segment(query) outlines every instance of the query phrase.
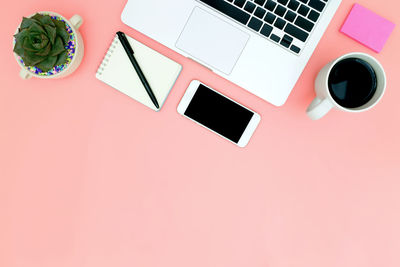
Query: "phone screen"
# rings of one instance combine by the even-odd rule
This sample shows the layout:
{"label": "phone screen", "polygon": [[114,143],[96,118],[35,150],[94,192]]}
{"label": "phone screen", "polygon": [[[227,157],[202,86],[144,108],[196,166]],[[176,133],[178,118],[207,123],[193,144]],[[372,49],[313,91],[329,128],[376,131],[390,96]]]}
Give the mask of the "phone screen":
{"label": "phone screen", "polygon": [[210,89],[205,86],[200,84],[199,88],[197,90],[184,114],[188,117],[194,120],[208,128],[229,139],[235,143],[238,143],[240,139],[252,118],[254,113]]}

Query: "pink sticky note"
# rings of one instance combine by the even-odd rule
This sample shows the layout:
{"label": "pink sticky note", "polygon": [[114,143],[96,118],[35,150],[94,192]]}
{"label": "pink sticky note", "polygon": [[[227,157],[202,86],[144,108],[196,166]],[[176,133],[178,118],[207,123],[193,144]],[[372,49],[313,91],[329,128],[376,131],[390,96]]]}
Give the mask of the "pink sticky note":
{"label": "pink sticky note", "polygon": [[380,16],[368,9],[358,4],[355,4],[340,31],[345,34],[378,53],[382,50],[385,44],[392,32],[395,26],[395,24]]}

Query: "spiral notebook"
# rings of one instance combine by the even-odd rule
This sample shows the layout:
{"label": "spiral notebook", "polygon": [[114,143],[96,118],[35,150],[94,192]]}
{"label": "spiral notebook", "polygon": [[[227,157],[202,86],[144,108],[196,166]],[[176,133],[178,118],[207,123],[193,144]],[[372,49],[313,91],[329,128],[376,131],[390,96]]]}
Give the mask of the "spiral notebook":
{"label": "spiral notebook", "polygon": [[[117,36],[116,35],[99,68],[96,74],[96,78],[121,92],[152,109],[158,111],[152,102],[138,76]],[[134,51],[134,55],[138,62],[157,99],[161,109],[164,103],[177,79],[182,69],[181,65],[175,62],[132,38],[127,35],[127,38]]]}

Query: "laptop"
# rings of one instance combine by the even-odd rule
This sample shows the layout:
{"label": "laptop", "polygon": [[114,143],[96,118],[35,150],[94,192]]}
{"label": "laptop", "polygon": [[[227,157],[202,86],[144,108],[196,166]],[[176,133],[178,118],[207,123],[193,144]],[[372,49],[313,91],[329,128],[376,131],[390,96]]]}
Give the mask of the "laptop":
{"label": "laptop", "polygon": [[221,76],[276,106],[280,106],[284,104],[340,4],[341,0],[128,0],[121,17],[124,23],[177,52],[196,61]]}

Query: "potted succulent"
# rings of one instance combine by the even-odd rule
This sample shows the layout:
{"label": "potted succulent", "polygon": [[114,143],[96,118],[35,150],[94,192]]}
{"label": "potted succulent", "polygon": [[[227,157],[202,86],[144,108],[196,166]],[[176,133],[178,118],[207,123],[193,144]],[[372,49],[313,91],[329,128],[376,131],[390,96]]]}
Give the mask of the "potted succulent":
{"label": "potted succulent", "polygon": [[44,78],[57,78],[64,77],[72,73],[79,65],[83,56],[83,41],[78,29],[82,23],[82,18],[77,15],[73,16],[69,21],[57,13],[51,12],[41,12],[28,17],[24,17],[14,37],[14,55],[21,68],[20,76],[25,79],[33,77]]}

